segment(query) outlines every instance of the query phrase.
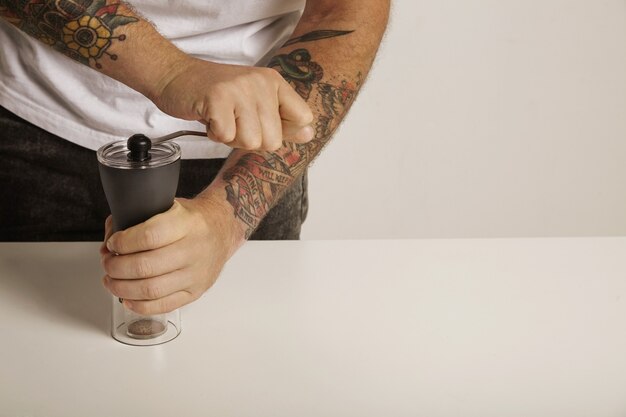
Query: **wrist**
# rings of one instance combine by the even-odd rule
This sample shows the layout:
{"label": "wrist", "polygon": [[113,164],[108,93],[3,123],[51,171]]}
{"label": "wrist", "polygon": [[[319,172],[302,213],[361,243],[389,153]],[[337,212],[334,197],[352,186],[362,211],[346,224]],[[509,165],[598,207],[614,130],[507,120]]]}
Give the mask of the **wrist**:
{"label": "wrist", "polygon": [[158,93],[159,85],[173,69],[181,66],[181,62],[191,58],[158,32],[151,23],[129,12],[129,16],[136,18],[137,22],[131,25],[123,26],[115,31],[115,35],[124,38],[123,42],[114,42],[108,51],[115,59],[100,61],[99,71],[127,85],[152,100]]}
{"label": "wrist", "polygon": [[164,90],[170,82],[181,74],[185,69],[189,67],[194,59],[180,50],[176,49],[175,50],[171,50],[165,55],[151,80],[151,82],[146,85],[146,91],[142,93],[154,103],[158,106]]}
{"label": "wrist", "polygon": [[[177,114],[180,110],[180,106],[185,103],[188,104],[201,92],[203,87],[199,84],[210,78],[213,70],[218,64],[192,57],[178,50],[179,53],[168,57],[167,65],[163,66],[156,79],[152,84],[149,92],[146,96],[163,111],[175,117],[186,119],[198,117],[197,110],[194,106],[194,112],[186,115]],[[201,79],[197,79],[200,73]]]}
{"label": "wrist", "polygon": [[209,222],[212,229],[217,231],[222,238],[229,251],[229,257],[246,242],[245,226],[235,215],[233,211],[233,207],[228,203],[225,189],[212,184],[200,194],[194,198],[203,213],[205,219]]}

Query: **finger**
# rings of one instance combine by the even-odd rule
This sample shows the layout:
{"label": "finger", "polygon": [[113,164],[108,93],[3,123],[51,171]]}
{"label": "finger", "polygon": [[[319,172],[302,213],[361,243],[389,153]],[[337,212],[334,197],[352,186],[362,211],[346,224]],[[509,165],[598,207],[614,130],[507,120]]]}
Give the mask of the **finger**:
{"label": "finger", "polygon": [[116,255],[112,252],[103,256],[103,264],[105,272],[112,278],[130,280],[154,277],[166,274],[187,267],[190,263],[191,251],[183,249],[180,244],[173,244],[165,247],[153,250],[123,255]]}
{"label": "finger", "polygon": [[282,124],[283,132],[283,136],[284,140],[288,142],[299,143],[301,144],[310,142],[314,137],[314,130],[312,126],[308,126],[302,127],[295,125],[290,122],[283,121]]}
{"label": "finger", "polygon": [[279,107],[279,112],[282,119],[300,127],[304,127],[311,124],[314,118],[311,110],[308,105],[292,87],[286,82],[280,84],[278,91]]}
{"label": "finger", "polygon": [[248,107],[246,107],[237,111],[236,125],[237,133],[234,141],[229,144],[230,146],[249,150],[255,150],[260,148],[262,143],[262,130],[258,114],[254,108],[254,110]]}
{"label": "finger", "polygon": [[183,238],[192,226],[189,223],[189,219],[185,214],[185,210],[179,202],[174,201],[173,206],[166,212],[156,215],[144,222],[125,230],[114,233],[107,241],[107,248],[111,251],[122,255],[151,250],[167,246]]}
{"label": "finger", "polygon": [[262,143],[262,149],[270,151],[274,151],[278,149],[282,146],[283,136],[282,124],[280,116],[278,112],[278,105],[277,101],[273,103],[265,103],[258,108],[258,111],[261,125],[263,142]]}
{"label": "finger", "polygon": [[109,251],[106,246],[106,243],[109,237],[111,236],[112,232],[112,216],[110,215],[106,218],[105,223],[105,233],[104,237],[103,242],[100,247],[100,255],[105,255],[103,254],[109,253]]}
{"label": "finger", "polygon": [[120,279],[114,279],[107,275],[103,279],[103,284],[112,294],[120,298],[132,300],[152,300],[161,298],[190,287],[192,284],[191,275],[185,269],[176,271],[163,275],[145,279],[128,280]]}
{"label": "finger", "polygon": [[236,126],[234,110],[232,105],[226,105],[223,103],[219,103],[222,104],[209,107],[209,114],[207,128],[207,136],[211,139],[219,143],[229,144],[235,139],[237,128]]}
{"label": "finger", "polygon": [[199,295],[196,296],[187,291],[179,291],[167,296],[154,300],[132,300],[134,301],[124,300],[125,307],[141,315],[152,315],[168,313],[193,301],[199,297]]}

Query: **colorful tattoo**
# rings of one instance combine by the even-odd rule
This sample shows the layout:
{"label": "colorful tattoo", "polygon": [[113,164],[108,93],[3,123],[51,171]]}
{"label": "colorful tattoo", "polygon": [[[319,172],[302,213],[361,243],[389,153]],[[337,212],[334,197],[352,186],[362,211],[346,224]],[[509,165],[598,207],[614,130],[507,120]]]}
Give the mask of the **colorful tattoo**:
{"label": "colorful tattoo", "polygon": [[247,153],[241,157],[235,166],[224,173],[224,179],[228,183],[226,187],[227,199],[235,210],[235,216],[241,219],[247,226],[246,238],[248,238],[251,232],[255,229],[258,222],[271,208],[271,197],[279,193],[284,188],[290,184],[293,178],[291,171],[286,165],[272,154],[264,155],[252,153]]}
{"label": "colorful tattoo", "polygon": [[323,70],[320,65],[315,62],[311,61],[310,53],[305,49],[298,49],[290,53],[276,56],[269,61],[268,67],[276,69],[295,89],[306,101],[309,97],[313,84],[319,82],[323,77]]}
{"label": "colorful tattoo", "polygon": [[139,21],[134,17],[118,14],[119,2],[114,3],[109,0],[0,0],[0,13],[12,23],[25,32],[79,62],[89,66],[92,61],[97,69],[103,67],[98,61],[105,55],[112,60],[117,60],[117,55],[106,52],[114,40],[122,41],[126,40],[126,35],[113,36],[116,28]]}
{"label": "colorful tattoo", "polygon": [[[313,61],[309,51],[301,48],[286,54],[277,55],[270,61],[269,66],[277,70],[309,104],[315,116],[315,138],[307,144],[284,143],[283,147],[275,152],[248,152],[241,156],[232,167],[225,170],[222,177],[226,182],[227,201],[234,207],[234,215],[246,224],[246,239],[250,236],[261,220],[278,200],[287,187],[303,172],[328,141],[353,102],[362,82],[360,73],[353,82],[343,79],[337,82],[332,79],[324,81],[324,70],[319,64]],[[338,37],[351,31],[333,31]],[[314,40],[312,36],[303,35],[304,41]],[[317,37],[318,40],[332,36]]]}

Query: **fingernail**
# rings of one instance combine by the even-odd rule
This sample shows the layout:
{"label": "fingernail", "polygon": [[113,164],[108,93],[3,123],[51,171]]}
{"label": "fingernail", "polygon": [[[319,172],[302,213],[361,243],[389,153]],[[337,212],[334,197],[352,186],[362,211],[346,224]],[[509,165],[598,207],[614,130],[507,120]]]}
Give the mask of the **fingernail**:
{"label": "fingernail", "polygon": [[129,300],[124,300],[123,302],[124,306],[128,309],[132,309],[132,302],[128,301]]}
{"label": "fingernail", "polygon": [[106,245],[107,249],[111,252],[114,252],[112,241],[112,240],[113,239],[109,238],[106,243]]}

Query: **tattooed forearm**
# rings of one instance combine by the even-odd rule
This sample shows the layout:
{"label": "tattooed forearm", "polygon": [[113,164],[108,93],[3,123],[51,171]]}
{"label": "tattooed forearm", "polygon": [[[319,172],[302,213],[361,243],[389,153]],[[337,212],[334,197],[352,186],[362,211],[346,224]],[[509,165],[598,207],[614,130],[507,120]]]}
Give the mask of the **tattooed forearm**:
{"label": "tattooed forearm", "polygon": [[[344,79],[337,80],[332,77],[325,77],[325,72],[321,65],[314,61],[309,50],[301,48],[275,56],[267,66],[277,70],[309,104],[315,116],[315,138],[307,144],[284,143],[282,148],[275,152],[248,152],[239,157],[233,165],[224,171],[222,176],[226,184],[227,199],[234,209],[234,213],[246,226],[245,235],[247,239],[287,187],[302,173],[329,140],[352,103],[362,82],[360,72],[352,80]],[[335,31],[336,36],[347,34],[352,31]]]}
{"label": "tattooed forearm", "polygon": [[136,17],[123,15],[123,9],[128,9],[118,1],[106,0],[0,0],[0,15],[25,32],[71,58],[86,65],[93,65],[97,68],[101,68],[100,60],[105,56],[112,60],[117,60],[117,55],[112,54],[107,51],[113,42],[126,40],[126,34],[115,35],[116,28],[139,21]]}

